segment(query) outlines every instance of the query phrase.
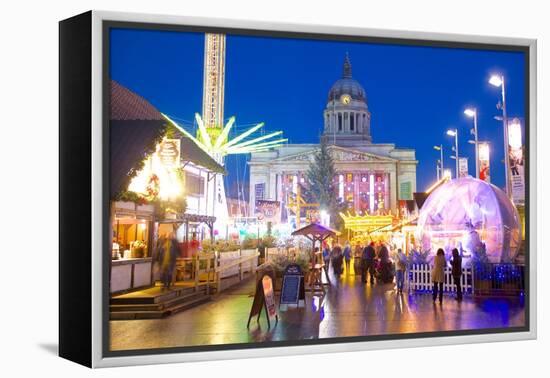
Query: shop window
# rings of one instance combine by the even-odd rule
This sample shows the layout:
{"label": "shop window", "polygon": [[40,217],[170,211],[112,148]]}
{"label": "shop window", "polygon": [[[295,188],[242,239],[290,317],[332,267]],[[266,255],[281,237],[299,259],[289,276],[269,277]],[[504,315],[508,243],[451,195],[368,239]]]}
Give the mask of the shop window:
{"label": "shop window", "polygon": [[149,257],[151,249],[149,243],[150,221],[142,219],[119,217],[121,218],[115,218],[113,225],[113,258],[118,253],[118,258],[140,258]]}

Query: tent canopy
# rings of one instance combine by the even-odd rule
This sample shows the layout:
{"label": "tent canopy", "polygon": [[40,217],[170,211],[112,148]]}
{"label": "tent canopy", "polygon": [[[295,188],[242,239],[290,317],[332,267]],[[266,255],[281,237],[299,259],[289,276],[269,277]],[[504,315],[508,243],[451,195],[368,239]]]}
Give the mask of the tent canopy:
{"label": "tent canopy", "polygon": [[308,225],[297,230],[292,233],[292,236],[300,236],[298,235],[304,236],[314,241],[318,240],[322,241],[329,237],[335,237],[341,234],[339,232],[330,228],[317,223],[312,223]]}

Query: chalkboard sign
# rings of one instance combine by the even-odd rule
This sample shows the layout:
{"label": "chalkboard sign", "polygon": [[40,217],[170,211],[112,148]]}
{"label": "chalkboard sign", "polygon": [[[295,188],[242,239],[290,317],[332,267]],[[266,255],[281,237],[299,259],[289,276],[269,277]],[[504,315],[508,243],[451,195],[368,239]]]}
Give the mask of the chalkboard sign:
{"label": "chalkboard sign", "polygon": [[300,300],[305,300],[305,296],[304,279],[300,266],[296,264],[289,264],[285,269],[283,276],[279,305],[284,304],[294,304],[298,305]]}
{"label": "chalkboard sign", "polygon": [[248,328],[252,317],[257,316],[257,321],[259,322],[262,309],[265,309],[268,325],[269,328],[274,319],[276,324],[278,322],[278,318],[274,295],[272,275],[265,273],[260,280],[257,281],[256,289],[247,325]]}

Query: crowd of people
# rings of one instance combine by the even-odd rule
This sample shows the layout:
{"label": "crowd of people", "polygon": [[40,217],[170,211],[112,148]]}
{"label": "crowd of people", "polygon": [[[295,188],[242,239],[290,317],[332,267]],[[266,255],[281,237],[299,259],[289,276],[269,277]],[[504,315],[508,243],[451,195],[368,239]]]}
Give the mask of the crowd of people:
{"label": "crowd of people", "polygon": [[[390,248],[387,244],[371,242],[364,246],[356,243],[353,254],[351,244],[347,241],[343,249],[337,242],[331,246],[324,241],[322,254],[326,270],[331,266],[335,276],[339,279],[344,272],[348,275],[352,274],[352,257],[354,261],[353,275],[361,275],[361,283],[373,285],[377,282],[384,283],[391,283],[395,280],[395,289],[399,294],[403,293],[409,263],[406,255],[399,249],[395,250],[392,258]],[[448,263],[444,250],[439,248],[434,259],[431,273],[433,284],[433,301],[443,302],[443,285],[445,277],[445,269],[449,264],[456,289],[456,300],[462,301],[463,297],[461,284],[462,268],[462,259],[457,248],[452,250],[452,257]]]}
{"label": "crowd of people", "polygon": [[[352,245],[347,241],[343,249],[337,242],[330,246],[327,242],[323,243],[322,255],[326,269],[332,268],[334,275],[339,279],[344,272],[348,275],[352,274],[352,258],[354,262],[353,274],[360,275],[362,283],[373,285],[377,282],[382,283],[391,283],[395,280],[395,289],[399,294],[403,293],[404,285],[409,263],[407,257],[400,249],[396,249],[390,258],[390,248],[387,244],[371,242],[364,246],[357,243],[352,254]],[[433,261],[431,275],[433,283],[433,301],[443,302],[443,287],[445,279],[445,269],[450,264],[451,272],[456,289],[456,299],[462,302],[463,296],[461,284],[462,268],[462,259],[459,250],[455,248],[452,251],[452,256],[449,263],[446,259],[444,249],[438,249]],[[161,236],[157,244],[156,259],[163,288],[168,289],[172,286],[173,282],[176,259],[180,252],[175,234],[171,232]],[[193,235],[193,242],[197,237]]]}

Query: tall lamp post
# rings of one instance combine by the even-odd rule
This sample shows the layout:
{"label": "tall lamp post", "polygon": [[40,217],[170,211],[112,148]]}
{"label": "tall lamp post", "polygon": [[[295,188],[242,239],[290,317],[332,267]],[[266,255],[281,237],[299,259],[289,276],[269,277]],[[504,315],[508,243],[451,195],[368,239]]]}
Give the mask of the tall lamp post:
{"label": "tall lamp post", "polygon": [[438,146],[433,146],[433,147],[435,150],[440,151],[440,159],[439,161],[437,173],[438,173],[437,177],[438,181],[444,177],[444,173],[443,175],[444,169],[444,164],[443,160],[444,156],[443,151],[443,145],[441,144]]}
{"label": "tall lamp post", "polygon": [[454,137],[455,141],[454,149],[455,153],[454,160],[455,158],[456,170],[456,178],[459,178],[459,164],[458,145],[458,131],[455,127],[455,129],[451,129],[447,130],[447,135],[450,136]]}
{"label": "tall lamp post", "polygon": [[509,158],[508,143],[509,143],[507,119],[506,103],[505,80],[503,75],[492,75],[489,80],[489,84],[490,84],[496,87],[501,87],[502,105],[499,101],[499,106],[502,111],[502,119],[504,131],[504,149],[505,171],[505,187],[507,196],[510,198],[511,194],[509,178]]}
{"label": "tall lamp post", "polygon": [[473,133],[474,137],[475,153],[475,167],[476,173],[475,177],[479,180],[479,150],[478,137],[477,114],[477,109],[475,108],[468,108],[464,110],[464,114],[469,117],[473,118],[474,122],[474,126]]}

